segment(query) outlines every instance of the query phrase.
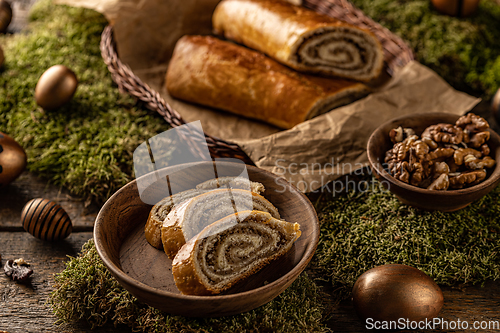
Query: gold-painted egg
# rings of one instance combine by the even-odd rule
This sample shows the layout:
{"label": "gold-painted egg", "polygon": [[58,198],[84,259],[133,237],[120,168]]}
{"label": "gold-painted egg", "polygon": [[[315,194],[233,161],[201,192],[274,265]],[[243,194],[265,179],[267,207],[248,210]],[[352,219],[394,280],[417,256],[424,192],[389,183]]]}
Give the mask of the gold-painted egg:
{"label": "gold-painted egg", "polygon": [[354,307],[359,316],[369,324],[369,319],[372,323],[379,322],[398,322],[399,320],[417,322],[427,319],[432,319],[438,315],[443,305],[444,300],[442,292],[438,285],[425,273],[413,267],[397,264],[390,264],[376,267],[367,271],[360,276],[353,287],[352,294]]}
{"label": "gold-painted egg", "polygon": [[27,163],[27,157],[25,152],[23,148],[12,138],[6,134],[0,132],[0,187],[1,187],[10,183],[14,180],[25,170]]}
{"label": "gold-painted egg", "polygon": [[491,105],[491,111],[496,120],[499,125],[500,123],[500,87],[495,94],[492,100]]}
{"label": "gold-painted egg", "polygon": [[59,108],[70,101],[76,91],[78,84],[77,78],[74,72],[64,65],[55,65],[46,70],[39,79],[35,89],[35,97],[37,104],[46,110],[53,110]]}
{"label": "gold-painted egg", "polygon": [[479,4],[479,0],[431,0],[434,7],[438,12],[451,16],[466,17],[472,15],[476,10]]}
{"label": "gold-painted egg", "polygon": [[21,220],[24,230],[25,230],[37,238],[49,241],[54,241],[63,239],[70,235],[72,231],[72,223],[66,211],[58,204],[50,200],[41,198],[37,198],[30,201],[25,205],[21,213]]}
{"label": "gold-painted egg", "polygon": [[9,3],[10,2],[8,2],[4,0],[0,0],[0,33],[6,32],[8,27],[11,22],[12,18],[12,9]]}

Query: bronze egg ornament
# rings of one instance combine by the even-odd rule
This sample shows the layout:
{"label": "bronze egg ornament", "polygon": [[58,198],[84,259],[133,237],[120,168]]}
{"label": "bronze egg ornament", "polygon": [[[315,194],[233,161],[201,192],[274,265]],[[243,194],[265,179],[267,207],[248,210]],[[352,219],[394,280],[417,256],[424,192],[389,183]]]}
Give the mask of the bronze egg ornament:
{"label": "bronze egg ornament", "polygon": [[491,111],[497,123],[500,125],[500,87],[495,94],[492,100],[491,105]]}
{"label": "bronze egg ornament", "polygon": [[431,0],[432,3],[435,9],[442,14],[459,17],[466,17],[470,16],[475,13],[479,4],[479,0]]}
{"label": "bronze egg ornament", "polygon": [[403,325],[407,325],[433,319],[439,314],[444,302],[442,291],[436,283],[425,273],[413,267],[399,264],[389,264],[372,268],[361,275],[355,283],[352,291],[353,305],[358,315],[369,325],[379,323],[396,324],[390,329],[399,328]]}
{"label": "bronze egg ornament", "polygon": [[2,33],[6,32],[8,27],[11,22],[12,18],[12,9],[9,3],[10,2],[8,2],[4,0],[0,0],[0,33]]}
{"label": "bronze egg ornament", "polygon": [[21,215],[21,220],[24,230],[28,232],[35,237],[41,239],[41,240],[52,241],[62,240],[70,235],[72,231],[72,223],[67,213],[60,205],[53,201],[42,198],[37,198],[29,201],[23,208]]}
{"label": "bronze egg ornament", "polygon": [[74,72],[64,65],[55,65],[46,70],[41,76],[35,88],[35,99],[37,104],[45,110],[54,110],[60,108],[71,100],[76,91],[78,84],[77,78]]}
{"label": "bronze egg ornament", "polygon": [[27,163],[27,156],[23,148],[11,137],[4,133],[0,132],[0,187],[7,185],[13,181],[25,170]]}

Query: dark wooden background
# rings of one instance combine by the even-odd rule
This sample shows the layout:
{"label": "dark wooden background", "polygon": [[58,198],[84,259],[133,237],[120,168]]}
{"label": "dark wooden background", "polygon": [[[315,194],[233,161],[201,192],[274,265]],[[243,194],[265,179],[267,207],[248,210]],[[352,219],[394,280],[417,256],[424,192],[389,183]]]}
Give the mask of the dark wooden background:
{"label": "dark wooden background", "polygon": [[[0,330],[12,333],[21,332],[87,332],[91,329],[83,324],[55,326],[54,323],[57,319],[46,302],[50,293],[53,289],[53,275],[63,270],[69,256],[76,256],[85,242],[92,237],[93,223],[99,209],[95,204],[86,207],[83,199],[72,196],[65,190],[52,185],[29,172],[25,172],[12,184],[0,189],[0,254],[2,258],[2,267],[7,259],[23,258],[32,264],[34,271],[30,285],[24,285],[13,282],[6,276],[0,272]],[[500,321],[500,282],[488,282],[484,287],[476,286],[459,287],[455,288],[443,287],[445,304],[440,317],[448,321],[467,321],[471,326],[474,321]],[[56,201],[67,211],[73,221],[74,231],[66,240],[56,243],[44,242],[33,237],[22,229],[20,221],[20,213],[25,203],[34,198],[42,197]],[[328,325],[334,332],[359,332],[368,331],[357,317],[350,301],[346,301],[337,306],[333,306]],[[8,33],[17,33],[25,26],[29,7],[37,0],[11,0],[15,14]],[[474,112],[487,116],[492,124],[488,109],[489,102],[482,102]],[[106,327],[95,332],[125,332],[126,328]],[[498,125],[493,126],[498,132]],[[481,332],[492,332],[482,329]],[[7,129],[0,130],[8,133]]]}

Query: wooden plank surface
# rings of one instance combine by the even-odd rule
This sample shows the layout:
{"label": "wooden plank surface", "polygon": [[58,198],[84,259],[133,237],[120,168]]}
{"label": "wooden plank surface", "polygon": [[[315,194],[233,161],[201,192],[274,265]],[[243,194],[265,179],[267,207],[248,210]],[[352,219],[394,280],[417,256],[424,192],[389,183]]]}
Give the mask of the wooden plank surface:
{"label": "wooden plank surface", "polygon": [[[54,273],[62,271],[68,256],[76,256],[85,242],[92,237],[92,232],[81,232],[70,235],[66,240],[56,243],[50,243],[39,240],[24,232],[0,232],[0,252],[2,256],[2,267],[8,259],[23,258],[32,265],[34,272],[31,278],[31,284],[26,285],[13,282],[4,273],[0,274],[0,329],[10,333],[21,332],[88,332],[90,328],[85,325],[69,325],[55,326],[54,323],[57,319],[53,314],[50,308],[46,303],[50,293],[53,289],[53,277]],[[95,332],[114,332],[123,331],[123,328],[116,330],[111,327]]]}
{"label": "wooden plank surface", "polygon": [[45,181],[28,172],[24,172],[21,176],[12,183],[2,188],[0,192],[0,217],[1,215],[0,231],[23,231],[20,219],[22,209],[26,203],[32,199],[39,198],[45,198],[54,201],[59,204],[68,214],[73,223],[74,231],[92,231],[94,221],[99,209],[99,205],[86,203],[83,199],[70,195],[68,190],[55,186],[51,186]]}

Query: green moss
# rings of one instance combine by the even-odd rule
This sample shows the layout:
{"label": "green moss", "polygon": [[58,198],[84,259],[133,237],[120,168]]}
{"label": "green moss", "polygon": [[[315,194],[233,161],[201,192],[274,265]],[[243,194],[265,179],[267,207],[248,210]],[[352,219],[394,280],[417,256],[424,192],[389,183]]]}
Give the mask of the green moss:
{"label": "green moss", "polygon": [[[1,37],[0,42],[4,47],[6,61],[0,73],[0,130],[14,137],[26,150],[28,157],[28,169],[50,180],[55,184],[65,186],[77,195],[102,202],[118,189],[132,179],[132,154],[136,147],[147,138],[168,129],[166,122],[151,111],[135,106],[133,98],[119,94],[101,57],[99,47],[101,32],[107,23],[103,16],[91,10],[52,5],[50,1],[44,0],[36,4],[31,13],[31,22],[26,33]],[[55,64],[64,64],[75,72],[79,80],[77,92],[69,104],[56,111],[46,112],[37,106],[33,97],[36,84],[40,76],[46,69]]]}
{"label": "green moss", "polygon": [[494,0],[482,0],[475,15],[469,18],[457,18],[441,15],[434,10],[429,0],[351,0],[354,4],[375,20],[407,41],[414,51],[417,60],[433,69],[455,88],[486,98],[490,98],[500,86],[500,24],[500,5]]}
{"label": "green moss", "polygon": [[478,201],[464,209],[451,213],[421,211],[403,204],[390,192],[380,190],[380,184],[373,179],[371,190],[362,192],[351,192],[347,195],[341,195],[321,201],[318,207],[318,212],[321,222],[321,237],[315,257],[314,264],[319,276],[331,283],[334,291],[333,297],[339,299],[348,297],[354,283],[363,272],[376,266],[391,263],[408,264],[425,272],[439,284],[446,285],[481,283],[489,279],[496,280],[500,278],[500,224],[498,218],[500,214],[500,186]]}
{"label": "green moss", "polygon": [[[28,30],[22,34],[0,37],[7,59],[0,73],[0,130],[13,136],[27,151],[29,169],[59,185],[66,186],[75,194],[101,202],[132,178],[132,154],[135,148],[146,139],[169,128],[165,122],[153,112],[135,105],[130,97],[119,94],[100,55],[99,46],[101,31],[107,23],[101,15],[89,10],[52,5],[49,0],[41,0],[33,10]],[[358,276],[372,267],[387,263],[405,263],[423,270],[440,284],[475,283],[500,278],[500,204],[500,187],[468,208],[455,213],[426,212],[403,205],[390,193],[377,191],[353,192],[321,200],[317,208],[322,223],[320,243],[311,270],[331,285],[331,298],[335,300],[346,298]],[[103,265],[92,243],[88,243],[79,257],[70,260],[66,269],[56,276],[56,288],[49,301],[61,322],[84,321],[95,327],[108,324],[125,325],[139,331],[171,332],[268,331],[324,331],[324,310],[316,284],[304,273],[285,293],[263,307],[237,316],[215,319],[190,319],[167,315],[140,303],[120,286]],[[354,0],[367,14],[407,40],[414,49],[418,60],[436,71],[455,87],[489,98],[500,84],[500,8],[491,0],[483,0],[475,17],[460,19],[439,15],[431,8],[428,0]],[[35,103],[33,93],[37,80],[46,69],[55,64],[64,64],[75,71],[80,82],[76,95],[68,105],[55,112],[43,112]]]}
{"label": "green moss", "polygon": [[108,324],[128,326],[136,331],[149,332],[321,332],[328,331],[323,323],[325,308],[320,297],[318,288],[306,274],[302,274],[286,291],[269,303],[249,312],[234,316],[218,318],[187,318],[179,316],[172,316],[138,302],[136,298],[121,287],[104,265],[98,255],[92,240],[83,246],[82,253],[68,262],[65,270],[55,276],[56,289],[51,295],[49,301],[56,315],[60,318],[59,322],[68,322],[81,321],[86,322],[93,328]]}

